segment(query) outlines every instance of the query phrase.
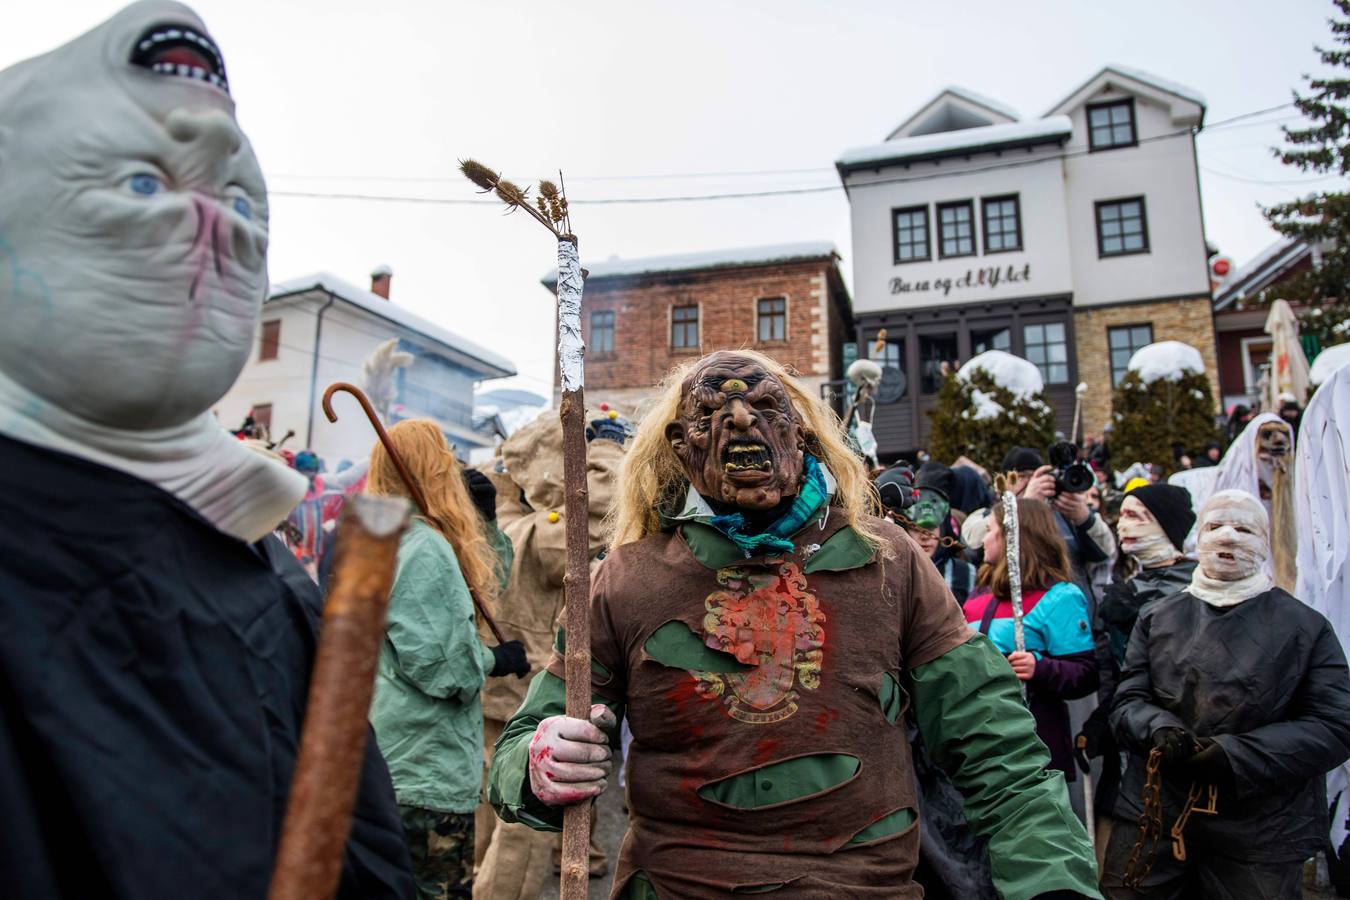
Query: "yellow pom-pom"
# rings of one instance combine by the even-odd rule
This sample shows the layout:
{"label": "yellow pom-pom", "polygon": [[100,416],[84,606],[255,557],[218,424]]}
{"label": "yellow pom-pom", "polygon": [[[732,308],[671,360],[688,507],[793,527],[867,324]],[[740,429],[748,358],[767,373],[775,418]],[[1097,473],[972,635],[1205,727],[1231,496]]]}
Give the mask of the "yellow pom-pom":
{"label": "yellow pom-pom", "polygon": [[608,413],[608,418],[612,420],[617,419],[619,415],[617,410],[611,409]]}
{"label": "yellow pom-pom", "polygon": [[550,523],[557,523],[560,519],[559,514],[555,511],[549,511],[547,518]]}

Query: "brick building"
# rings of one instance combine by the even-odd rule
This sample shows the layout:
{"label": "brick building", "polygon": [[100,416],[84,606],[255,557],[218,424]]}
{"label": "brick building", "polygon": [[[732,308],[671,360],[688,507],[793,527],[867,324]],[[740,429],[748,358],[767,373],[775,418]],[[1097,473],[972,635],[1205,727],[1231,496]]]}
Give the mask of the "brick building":
{"label": "brick building", "polygon": [[927,445],[943,365],[958,365],[984,350],[999,349],[1024,357],[1039,367],[1060,430],[1070,431],[1076,383],[1087,382],[1082,428],[1097,433],[1108,422],[1112,393],[1135,349],[1172,338],[1199,349],[1218,397],[1214,326],[1194,138],[1203,125],[1206,101],[1193,90],[1136,70],[1110,65],[1080,84],[1038,118],[1023,119],[1001,104],[960,88],[945,89],[898,125],[881,144],[845,151],[835,163],[851,204],[857,346],[891,372],[893,402],[879,405],[872,423],[884,459]]}
{"label": "brick building", "polygon": [[[628,411],[638,407],[673,367],[718,349],[754,348],[794,368],[813,389],[842,377],[842,344],[853,339],[851,301],[838,267],[839,255],[831,243],[802,243],[595,263],[582,260],[588,270],[583,305],[583,334],[586,342],[585,385],[589,401],[613,403]],[[556,271],[542,280],[551,291],[556,285]]]}

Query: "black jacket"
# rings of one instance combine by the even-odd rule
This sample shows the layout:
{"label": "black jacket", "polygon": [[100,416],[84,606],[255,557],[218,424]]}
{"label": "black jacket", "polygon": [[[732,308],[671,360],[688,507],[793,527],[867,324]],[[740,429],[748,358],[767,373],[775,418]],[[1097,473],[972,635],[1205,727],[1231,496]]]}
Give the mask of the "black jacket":
{"label": "black jacket", "polygon": [[[0,437],[0,881],[7,896],[30,898],[265,898],[289,790],[315,650],[321,598],[293,558],[272,540],[250,546],[225,535],[173,496],[137,478],[79,459]],[[340,898],[405,898],[413,895],[409,861],[387,768],[370,738],[344,861]]]}
{"label": "black jacket", "polygon": [[[1166,726],[1183,727],[1199,737],[1215,737],[1233,771],[1235,787],[1219,793],[1217,816],[1193,814],[1185,832],[1186,842],[1214,854],[1257,862],[1301,862],[1325,845],[1328,825],[1323,775],[1350,757],[1350,677],[1340,643],[1325,617],[1277,587],[1233,607],[1216,609],[1187,593],[1176,594],[1144,608],[1129,642],[1125,669],[1113,703],[1110,726],[1130,756],[1115,808],[1116,815],[1133,823],[1139,814],[1146,760],[1155,731]],[[1183,774],[1163,769],[1164,830],[1176,820],[1190,784]]]}
{"label": "black jacket", "polygon": [[1099,700],[1103,707],[1109,707],[1124,663],[1128,641],[1141,611],[1149,604],[1185,590],[1189,587],[1197,562],[1184,558],[1173,565],[1152,569],[1141,569],[1131,580],[1114,582],[1105,589],[1097,606],[1097,621],[1093,624],[1099,635],[1098,661],[1101,672],[1098,691]]}

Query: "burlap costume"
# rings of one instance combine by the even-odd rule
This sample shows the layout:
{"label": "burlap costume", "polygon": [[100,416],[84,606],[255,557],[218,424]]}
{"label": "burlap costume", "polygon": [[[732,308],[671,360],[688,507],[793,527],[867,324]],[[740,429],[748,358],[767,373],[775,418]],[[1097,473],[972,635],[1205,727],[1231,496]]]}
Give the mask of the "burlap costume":
{"label": "burlap costume", "polygon": [[[565,565],[565,526],[562,516],[563,505],[561,427],[558,417],[547,412],[511,436],[501,447],[504,472],[486,471],[497,487],[498,526],[510,539],[516,554],[509,583],[497,602],[496,619],[508,638],[523,640],[534,673],[542,669],[551,654],[557,620],[563,605],[563,580]],[[480,900],[535,900],[550,872],[554,836],[522,825],[501,822],[485,802],[478,811],[475,852],[479,867],[473,895]],[[590,549],[593,560],[604,546],[603,521],[613,496],[623,448],[613,441],[598,439],[587,445]],[[525,697],[529,679],[491,678],[482,690],[487,764],[491,761],[492,746]],[[550,513],[557,513],[557,521],[549,522]]]}

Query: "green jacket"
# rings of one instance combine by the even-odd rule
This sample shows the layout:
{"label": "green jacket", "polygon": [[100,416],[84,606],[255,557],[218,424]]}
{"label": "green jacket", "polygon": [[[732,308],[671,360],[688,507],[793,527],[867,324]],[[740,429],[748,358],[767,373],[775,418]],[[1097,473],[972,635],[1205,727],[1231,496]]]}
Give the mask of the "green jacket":
{"label": "green jacket", "polygon": [[478,638],[472,601],[451,545],[430,525],[416,519],[401,540],[370,717],[382,753],[388,764],[399,804],[448,813],[471,813],[479,803],[483,753],[482,711],[479,693],[494,662],[493,654]]}
{"label": "green jacket", "polygon": [[[1098,898],[1096,864],[1082,826],[1070,811],[1063,775],[1045,770],[1048,758],[1007,663],[985,638],[978,636],[907,673],[906,684],[919,728],[932,755],[964,795],[966,815],[974,831],[988,839],[995,886],[1005,900],[1026,900],[1047,891],[1068,890]],[[525,701],[498,740],[488,780],[488,798],[503,819],[550,831],[561,826],[561,809],[542,806],[530,792],[527,771],[529,742],[539,720],[564,712],[563,680],[546,671],[533,681]],[[843,570],[871,563],[871,552],[847,527],[826,543],[812,559],[812,567]],[[726,564],[740,554],[714,529],[686,525],[682,534],[693,556],[710,568]],[[810,793],[822,779],[805,770],[816,762],[795,760],[796,769],[772,780],[780,796],[760,798],[766,803],[785,802]],[[912,815],[881,820],[861,838],[874,840],[912,825]],[[656,896],[640,871],[620,897],[643,900]],[[593,702],[604,702],[622,719],[625,704],[594,695]],[[653,656],[663,652],[659,633],[646,647]]]}

